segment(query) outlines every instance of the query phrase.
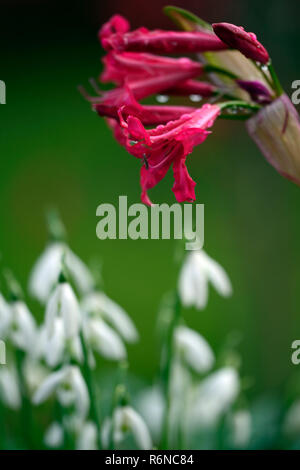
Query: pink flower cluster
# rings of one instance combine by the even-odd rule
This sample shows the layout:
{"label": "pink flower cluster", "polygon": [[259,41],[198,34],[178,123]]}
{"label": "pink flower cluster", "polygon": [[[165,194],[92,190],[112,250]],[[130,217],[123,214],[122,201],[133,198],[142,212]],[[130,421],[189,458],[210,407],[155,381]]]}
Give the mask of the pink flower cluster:
{"label": "pink flower cluster", "polygon": [[[103,82],[112,82],[117,86],[112,90],[104,92],[95,97],[87,96],[98,114],[105,117],[119,143],[125,147],[129,153],[140,159],[142,163],[141,173],[142,201],[147,204],[151,204],[147,191],[154,187],[166,174],[171,166],[175,181],[172,189],[178,202],[195,201],[195,183],[189,175],[186,165],[186,159],[195,146],[203,142],[209,133],[209,129],[221,112],[220,105],[207,103],[200,108],[192,106],[178,106],[141,104],[141,100],[157,94],[186,96],[197,95],[208,98],[216,94],[216,86],[212,83],[198,80],[204,72],[204,65],[187,57],[168,57],[160,54],[203,53],[207,51],[225,51],[231,47],[237,48],[245,55],[263,63],[268,61],[267,52],[252,33],[246,33],[243,29],[224,23],[213,26],[215,31],[166,31],[158,30],[150,31],[143,27],[131,32],[129,22],[120,15],[115,15],[100,29],[99,36],[102,46],[108,52],[104,59],[104,70],[99,79]],[[254,97],[257,92],[261,100],[266,99],[264,92],[251,83],[241,82],[239,86],[245,89],[249,88]]]}

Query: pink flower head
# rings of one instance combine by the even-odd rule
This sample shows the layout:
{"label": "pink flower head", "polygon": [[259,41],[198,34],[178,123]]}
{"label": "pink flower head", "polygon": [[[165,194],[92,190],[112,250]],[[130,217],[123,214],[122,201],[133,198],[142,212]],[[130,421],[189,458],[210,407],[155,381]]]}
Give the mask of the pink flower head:
{"label": "pink flower head", "polygon": [[212,51],[228,49],[228,46],[218,38],[215,34],[211,33],[195,31],[189,32],[183,32],[156,30],[150,31],[144,27],[137,30],[125,33],[116,33],[102,39],[102,47],[108,51],[113,50],[121,52],[126,51],[164,53],[186,53]]}
{"label": "pink flower head", "polygon": [[139,119],[133,116],[128,116],[126,123],[120,111],[120,122],[123,129],[123,134],[119,134],[118,140],[123,144],[126,136],[126,147],[129,152],[144,162],[141,171],[142,201],[147,204],[151,204],[148,196],[147,191],[152,188],[164,177],[172,165],[175,182],[172,189],[178,202],[191,201],[195,200],[195,183],[190,176],[187,170],[185,162],[188,154],[190,154],[195,146],[201,144],[206,138],[209,133],[207,129],[212,126],[215,120],[220,113],[220,109],[218,105],[205,104],[202,108],[198,109],[191,113],[186,115],[182,115],[178,120],[169,122],[165,125],[160,125],[152,130],[146,130]]}
{"label": "pink flower head", "polygon": [[229,46],[240,51],[244,55],[248,58],[266,65],[269,61],[269,55],[267,51],[261,43],[257,39],[256,34],[246,32],[243,27],[239,27],[235,25],[228,23],[216,23],[212,25],[212,26],[215,33],[221,40]]}
{"label": "pink flower head", "polygon": [[101,28],[98,34],[100,41],[116,33],[118,33],[122,34],[127,33],[130,29],[130,25],[128,21],[122,16],[117,14],[113,16],[112,16],[109,21],[104,24]]}
{"label": "pink flower head", "polygon": [[133,81],[141,80],[146,78],[170,74],[181,71],[186,72],[192,76],[199,75],[203,72],[203,66],[197,62],[185,57],[179,58],[171,58],[145,53],[126,52],[120,53],[111,50],[103,60],[105,65],[105,69],[101,76],[101,82],[113,82],[119,85]]}

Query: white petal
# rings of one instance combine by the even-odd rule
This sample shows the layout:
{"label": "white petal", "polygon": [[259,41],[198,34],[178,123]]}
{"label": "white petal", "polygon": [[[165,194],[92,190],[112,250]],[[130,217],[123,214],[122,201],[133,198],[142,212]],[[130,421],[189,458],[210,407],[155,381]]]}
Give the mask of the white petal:
{"label": "white petal", "polygon": [[87,326],[88,336],[91,342],[91,345],[93,349],[97,350],[100,354],[109,359],[115,360],[119,360],[123,359],[127,357],[126,350],[124,344],[121,339],[116,332],[103,321],[99,319],[92,319],[87,321]]}
{"label": "white petal", "polygon": [[121,408],[122,410],[124,423],[128,426],[132,433],[135,439],[138,448],[142,450],[148,450],[152,449],[153,445],[152,444],[152,440],[147,426],[142,418],[135,410],[128,406],[126,406]]}
{"label": "white petal", "polygon": [[61,318],[55,318],[53,332],[50,337],[47,333],[44,340],[45,342],[44,347],[45,355],[45,359],[48,366],[53,368],[57,366],[62,361],[65,348],[66,338],[65,340],[64,327],[63,322]]}
{"label": "white petal", "polygon": [[44,252],[34,266],[30,276],[29,285],[29,290],[32,295],[43,303],[47,301],[49,295],[54,285],[57,281],[61,268],[61,264],[62,258],[65,248],[64,244],[56,242],[48,245]]}
{"label": "white petal", "polygon": [[178,326],[175,332],[175,337],[178,350],[182,353],[184,359],[187,364],[198,373],[204,373],[208,371],[213,365],[215,358],[212,349],[208,343],[200,334],[195,331],[184,326]]}
{"label": "white petal", "polygon": [[76,285],[81,294],[89,293],[93,287],[94,282],[92,277],[88,269],[81,259],[76,255],[69,249],[68,249],[66,253],[66,260],[65,260],[68,270]]}
{"label": "white petal", "polygon": [[25,304],[21,301],[16,301],[11,306],[11,313],[13,320],[14,324],[14,328],[11,334],[11,338],[17,347],[33,355],[34,355],[36,351],[37,339],[37,333],[36,324],[34,319],[31,313]]}
{"label": "white petal", "polygon": [[23,369],[24,376],[28,387],[31,393],[34,393],[49,374],[49,370],[38,361],[27,356],[24,362]]}
{"label": "white petal", "polygon": [[68,375],[70,370],[70,366],[66,366],[58,371],[51,373],[43,382],[40,386],[35,393],[33,397],[33,403],[38,405],[46,400],[57,388],[66,378]]}
{"label": "white petal", "polygon": [[78,302],[74,292],[71,287],[68,283],[61,283],[60,309],[60,313],[62,317],[64,322],[65,334],[66,338],[71,338],[78,335],[80,327],[81,320],[81,316]]}
{"label": "white petal", "polygon": [[46,306],[45,319],[45,326],[47,333],[49,337],[53,335],[54,332],[55,320],[59,313],[59,307],[61,295],[61,284],[59,284],[52,293],[49,298]]}
{"label": "white petal", "polygon": [[131,319],[123,308],[113,301],[103,293],[97,292],[93,292],[85,297],[83,301],[82,306],[83,310],[89,313],[101,313],[106,320],[111,324],[126,341],[130,342],[134,342],[138,340],[138,333],[136,328],[134,324]]}
{"label": "white petal", "polygon": [[0,369],[0,396],[3,401],[8,407],[16,410],[20,408],[21,404],[21,398],[17,376],[16,372],[14,369],[2,366]]}
{"label": "white petal", "polygon": [[198,387],[194,390],[194,400],[190,402],[190,414],[189,418],[191,427],[199,427],[199,425],[204,425],[211,426],[215,424],[223,413],[230,407],[237,397],[240,389],[239,379],[236,370],[230,367],[225,367],[212,374],[202,381]]}
{"label": "white petal", "polygon": [[8,304],[5,300],[1,293],[0,294],[0,339],[4,340],[5,339],[8,332],[11,321],[11,314],[10,309]]}
{"label": "white petal", "polygon": [[213,285],[217,292],[222,296],[227,297],[232,294],[232,288],[230,280],[226,272],[222,266],[210,257],[202,250],[203,263],[205,267],[207,277]]}
{"label": "white petal", "polygon": [[251,436],[251,432],[252,422],[251,415],[248,410],[239,410],[234,413],[232,417],[232,423],[233,441],[235,446],[241,448],[245,448],[249,443]]}
{"label": "white petal", "polygon": [[85,423],[82,426],[78,437],[76,446],[77,450],[97,450],[97,429],[96,424],[90,421]]}
{"label": "white petal", "polygon": [[155,442],[158,442],[161,436],[161,432],[163,420],[164,410],[164,398],[162,392],[159,387],[152,387],[145,390],[138,396],[137,405],[137,409],[145,421],[150,430]]}
{"label": "white petal", "polygon": [[81,417],[86,417],[88,413],[90,405],[90,401],[88,389],[86,384],[78,367],[76,366],[72,366],[70,382],[75,394],[75,406]]}
{"label": "white petal", "polygon": [[53,422],[47,430],[44,437],[44,441],[47,446],[52,448],[56,448],[60,447],[63,443],[63,430],[62,426],[58,423],[57,422]]}

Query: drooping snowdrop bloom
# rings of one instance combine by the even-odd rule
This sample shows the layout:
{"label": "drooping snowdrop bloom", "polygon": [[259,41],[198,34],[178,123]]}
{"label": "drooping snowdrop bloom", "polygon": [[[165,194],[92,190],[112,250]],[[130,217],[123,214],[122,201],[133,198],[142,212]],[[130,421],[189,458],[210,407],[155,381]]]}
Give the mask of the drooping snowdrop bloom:
{"label": "drooping snowdrop bloom", "polygon": [[248,446],[251,437],[251,433],[252,421],[250,412],[247,410],[238,410],[231,416],[232,438],[234,445],[239,448],[244,448]]}
{"label": "drooping snowdrop bloom", "polygon": [[178,326],[175,331],[175,341],[177,350],[187,365],[197,372],[200,373],[204,373],[210,370],[213,365],[215,360],[213,352],[210,346],[206,340],[197,332],[191,329],[184,326]]}
{"label": "drooping snowdrop bloom", "polygon": [[115,360],[121,360],[126,358],[127,356],[126,350],[123,342],[119,335],[109,326],[105,322],[99,318],[95,318],[87,320],[84,324],[84,332],[87,340],[91,348],[103,356],[108,359]]}
{"label": "drooping snowdrop bloom", "polygon": [[120,444],[126,437],[126,435],[130,433],[134,438],[137,448],[143,450],[148,450],[152,449],[152,440],[146,424],[141,416],[130,406],[121,406],[115,409],[112,421],[108,420],[105,421],[102,430],[102,437],[104,446],[108,447],[110,432],[111,434],[111,427],[113,424],[113,440],[115,445]]}
{"label": "drooping snowdrop bloom", "polygon": [[88,292],[93,287],[93,279],[87,267],[75,253],[63,242],[52,242],[47,247],[34,266],[30,276],[29,285],[29,289],[32,295],[42,303],[46,302],[52,289],[57,281],[61,268],[61,263],[63,256],[67,270],[75,284],[81,294]]}
{"label": "drooping snowdrop bloom", "polygon": [[66,336],[65,331],[64,322],[62,318],[56,317],[54,321],[53,332],[50,336],[44,324],[40,330],[40,337],[39,339],[40,343],[41,357],[43,357],[49,367],[55,367],[63,362],[65,357],[69,357],[81,363],[83,359],[83,354],[79,335],[68,337]]}
{"label": "drooping snowdrop bloom", "polygon": [[7,406],[12,409],[16,410],[20,408],[21,404],[21,397],[19,385],[16,370],[12,367],[7,366],[3,367],[0,367],[0,400]]}
{"label": "drooping snowdrop bloom", "polygon": [[36,352],[37,329],[35,320],[33,316],[24,302],[20,300],[16,300],[9,305],[10,322],[9,327],[9,332],[8,334],[10,339],[16,347],[24,351],[33,356]]}
{"label": "drooping snowdrop bloom", "polygon": [[235,369],[230,367],[225,367],[213,373],[200,383],[193,391],[189,401],[189,407],[187,415],[187,422],[192,430],[204,426],[214,426],[222,415],[224,413],[228,410],[238,396],[240,389],[240,383],[238,375]]}
{"label": "drooping snowdrop bloom", "polygon": [[54,393],[62,406],[67,407],[74,406],[77,413],[82,419],[86,417],[88,413],[90,405],[90,400],[88,390],[86,384],[78,367],[74,366],[68,365],[55,372],[51,373],[38,388],[33,397],[33,403],[38,405],[45,401]]}
{"label": "drooping snowdrop bloom", "polygon": [[53,448],[55,449],[61,447],[63,443],[64,438],[64,434],[62,426],[57,422],[53,422],[46,431],[44,438],[44,441],[47,447]]}
{"label": "drooping snowdrop bloom", "polygon": [[155,442],[159,442],[161,436],[161,432],[163,421],[163,417],[165,404],[163,395],[162,391],[157,385],[148,389],[144,390],[138,395],[137,400],[137,409],[145,421],[152,435]]}
{"label": "drooping snowdrop bloom", "polygon": [[122,336],[124,340],[130,343],[138,341],[138,332],[133,322],[124,309],[102,292],[93,292],[84,297],[81,306],[83,311],[90,317],[102,317],[116,329],[118,333]]}
{"label": "drooping snowdrop bloom", "polygon": [[97,445],[97,436],[98,432],[95,423],[94,423],[90,421],[86,421],[81,425],[76,441],[76,449],[79,450],[97,450],[98,446]]}
{"label": "drooping snowdrop bloom", "polygon": [[49,298],[46,308],[45,325],[49,338],[53,337],[56,318],[60,318],[63,320],[64,334],[67,339],[78,336],[81,324],[81,316],[79,304],[72,288],[67,282],[63,281],[58,283],[55,289]]}
{"label": "drooping snowdrop bloom", "polygon": [[32,358],[29,356],[27,356],[23,364],[23,374],[29,391],[32,395],[36,391],[43,381],[45,380],[49,373],[49,371],[36,357]]}
{"label": "drooping snowdrop bloom", "polygon": [[204,250],[198,251],[191,251],[187,256],[180,273],[178,289],[182,304],[186,307],[194,306],[198,309],[203,309],[207,305],[208,297],[208,284],[211,283],[219,294],[225,297],[232,295],[232,288],[230,280],[226,272],[219,264],[206,254]]}

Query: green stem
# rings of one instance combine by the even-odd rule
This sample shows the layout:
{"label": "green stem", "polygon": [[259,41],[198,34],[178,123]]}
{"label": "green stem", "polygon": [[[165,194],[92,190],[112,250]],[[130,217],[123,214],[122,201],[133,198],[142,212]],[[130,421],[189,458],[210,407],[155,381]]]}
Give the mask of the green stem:
{"label": "green stem", "polygon": [[165,399],[165,407],[163,421],[161,444],[161,450],[167,450],[169,445],[169,425],[170,419],[171,397],[170,389],[171,381],[172,367],[174,355],[174,333],[180,319],[181,307],[179,296],[177,290],[176,292],[174,302],[173,314],[168,327],[166,341],[165,346],[163,352],[165,354],[162,366],[162,377],[163,387]]}
{"label": "green stem", "polygon": [[273,87],[278,97],[279,96],[283,94],[283,89],[281,85],[277,75],[275,71],[271,62],[270,63],[268,66],[268,69],[273,83]]}
{"label": "green stem", "polygon": [[233,101],[229,101],[222,103],[219,104],[221,110],[223,110],[232,107],[237,108],[243,108],[257,111],[261,109],[261,106],[257,104],[248,103],[244,101],[236,100],[231,100]]}
{"label": "green stem", "polygon": [[94,384],[92,372],[89,364],[88,351],[86,343],[83,333],[84,332],[80,332],[80,337],[83,354],[83,362],[82,369],[83,375],[85,379],[89,393],[90,399],[90,412],[91,418],[94,422],[97,428],[97,440],[99,451],[102,446],[101,439],[101,435],[100,422],[98,410],[96,402]]}
{"label": "green stem", "polygon": [[204,72],[209,73],[216,73],[227,76],[228,77],[234,80],[238,79],[238,76],[231,72],[227,70],[217,66],[209,64],[205,64],[203,67]]}

